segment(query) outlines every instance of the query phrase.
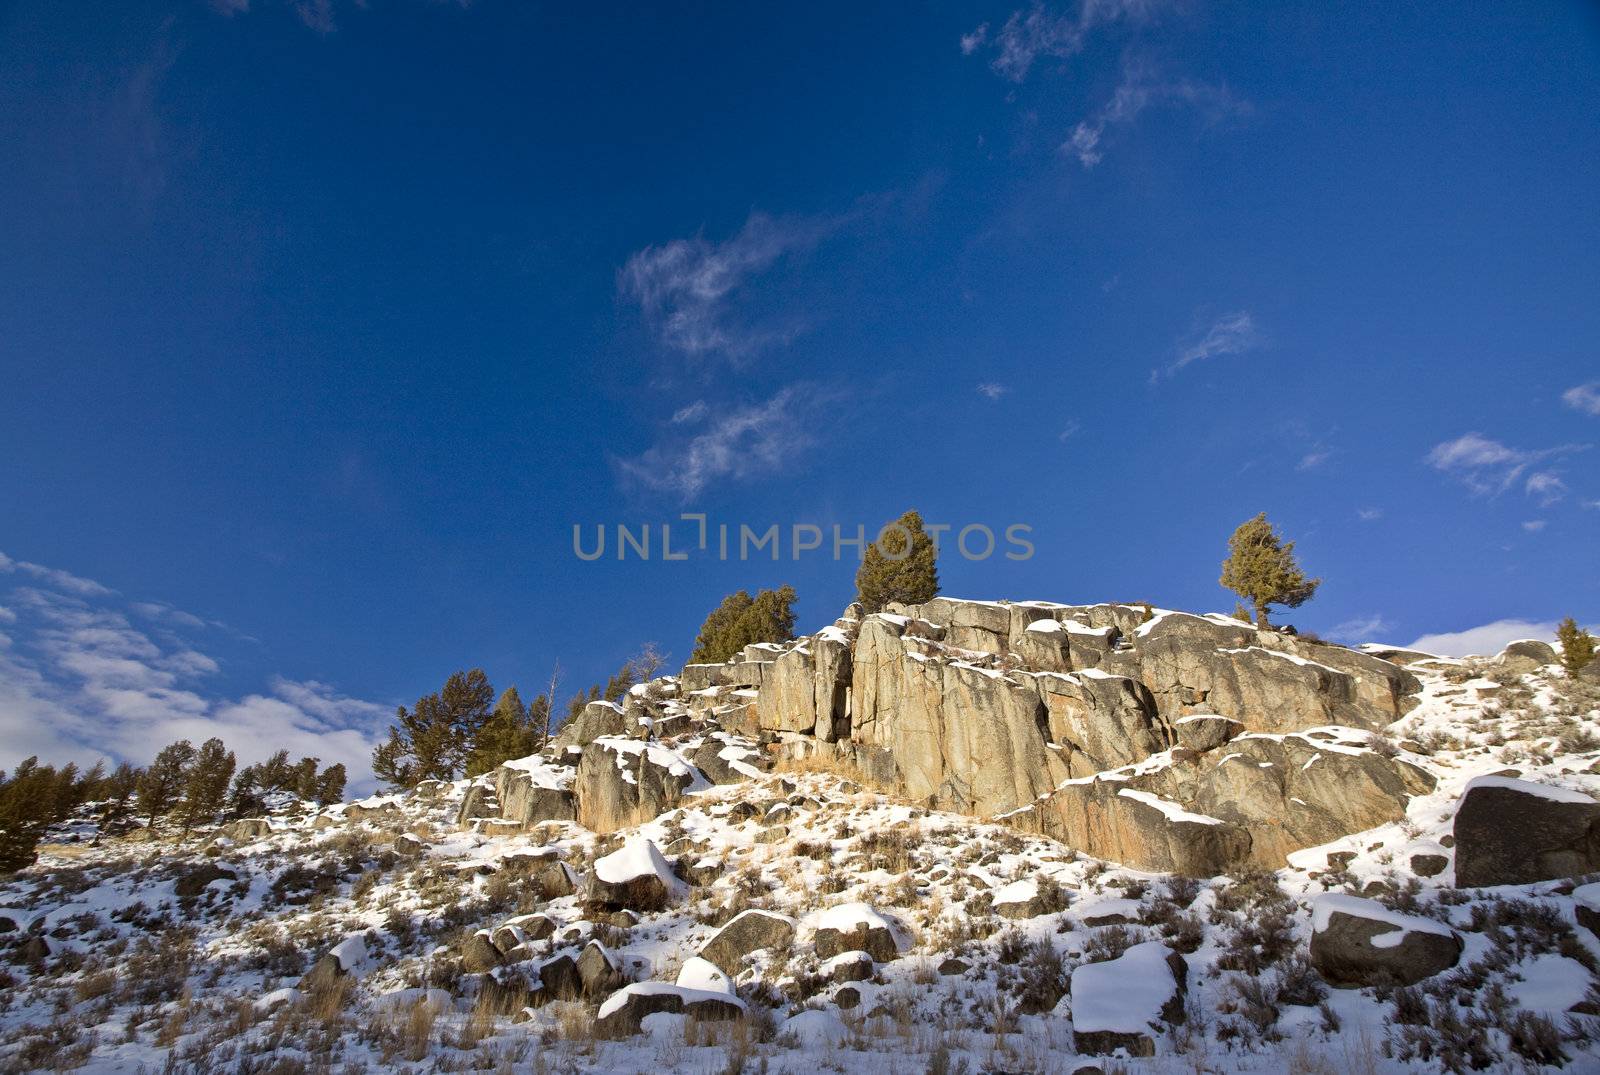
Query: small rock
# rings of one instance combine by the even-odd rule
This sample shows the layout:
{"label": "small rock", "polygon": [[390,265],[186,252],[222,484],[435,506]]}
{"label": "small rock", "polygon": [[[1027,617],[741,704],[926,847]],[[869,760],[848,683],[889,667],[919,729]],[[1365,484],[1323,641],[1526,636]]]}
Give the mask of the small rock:
{"label": "small rock", "polygon": [[844,986],[836,991],[833,998],[835,1006],[841,1010],[850,1010],[859,1006],[861,1002],[861,994],[855,986]]}
{"label": "small rock", "polygon": [[941,975],[950,976],[958,976],[964,974],[969,969],[969,964],[954,956],[945,959],[938,965],[938,971]]}
{"label": "small rock", "polygon": [[1443,855],[1428,853],[1420,853],[1412,856],[1410,862],[1412,872],[1419,877],[1436,877],[1449,866],[1449,858]]}

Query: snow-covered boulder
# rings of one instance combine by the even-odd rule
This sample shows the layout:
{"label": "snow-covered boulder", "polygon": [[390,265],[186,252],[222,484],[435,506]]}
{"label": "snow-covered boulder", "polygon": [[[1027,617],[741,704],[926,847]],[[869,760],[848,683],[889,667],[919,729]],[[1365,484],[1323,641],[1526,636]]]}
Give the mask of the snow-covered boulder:
{"label": "snow-covered boulder", "polygon": [[705,990],[661,982],[645,982],[627,986],[613,994],[601,1005],[595,1025],[595,1032],[598,1037],[612,1039],[626,1037],[639,1032],[641,1021],[647,1016],[658,1013],[682,1014],[700,1021],[739,1019],[745,1012],[745,1003],[730,992],[719,990]]}
{"label": "snow-covered boulder", "polygon": [[1507,777],[1483,776],[1469,782],[1459,802],[1454,821],[1456,884],[1461,887],[1528,884],[1600,871],[1600,802],[1584,793]]}
{"label": "snow-covered boulder", "polygon": [[761,949],[786,950],[795,937],[795,923],[792,918],[772,912],[756,909],[750,909],[740,913],[722,927],[715,936],[702,947],[699,955],[729,973],[736,972],[746,956]]}
{"label": "snow-covered boulder", "polygon": [[733,982],[726,973],[710,961],[700,957],[692,957],[684,962],[674,984],[680,987],[705,992],[718,992],[733,996],[735,992]]}
{"label": "snow-covered boulder", "polygon": [[1133,946],[1116,959],[1077,967],[1071,976],[1070,991],[1074,1038],[1079,1052],[1090,1055],[1109,1055],[1122,1048],[1131,1056],[1154,1056],[1156,1036],[1164,1026],[1181,1023],[1188,968],[1182,957],[1159,942],[1152,941]]}
{"label": "snow-covered boulder", "polygon": [[658,910],[683,894],[687,887],[674,873],[656,845],[646,837],[635,836],[629,838],[619,850],[596,861],[589,881],[588,896],[591,901],[611,909]]}
{"label": "snow-covered boulder", "polygon": [[850,1030],[836,1015],[820,1010],[809,1010],[800,1012],[786,1020],[779,1028],[778,1037],[779,1042],[792,1042],[795,1047],[810,1050],[826,1051],[837,1047],[850,1038]]}
{"label": "snow-covered boulder", "polygon": [[677,804],[684,794],[710,786],[704,776],[678,753],[653,742],[605,735],[584,746],[574,781],[578,823],[596,833],[607,833],[645,823]]}
{"label": "snow-covered boulder", "polygon": [[591,940],[583,949],[576,962],[576,967],[583,990],[588,996],[600,996],[605,995],[624,985],[626,980],[621,963],[607,947],[596,940]]}
{"label": "snow-covered boulder", "polygon": [[1450,968],[1458,962],[1464,943],[1450,926],[1431,919],[1397,913],[1372,900],[1341,894],[1320,896],[1314,907],[1310,957],[1312,965],[1329,984],[1343,988],[1413,984]]}
{"label": "snow-covered boulder", "polygon": [[850,903],[828,909],[816,917],[813,923],[815,930],[813,942],[818,958],[826,961],[844,952],[863,951],[879,962],[893,961],[899,955],[899,943],[896,929],[889,920],[869,905],[862,903]]}
{"label": "snow-covered boulder", "polygon": [[300,980],[299,987],[304,992],[316,991],[333,985],[338,979],[361,970],[368,960],[368,953],[364,936],[358,934],[349,936],[322,956]]}
{"label": "snow-covered boulder", "polygon": [[467,973],[483,973],[501,965],[504,961],[504,955],[494,944],[489,930],[480,929],[468,937],[462,946],[461,955],[462,970]]}
{"label": "snow-covered boulder", "polygon": [[1525,673],[1535,671],[1547,665],[1555,663],[1558,659],[1554,647],[1544,641],[1530,639],[1514,641],[1507,644],[1495,660],[1497,665],[1509,671]]}

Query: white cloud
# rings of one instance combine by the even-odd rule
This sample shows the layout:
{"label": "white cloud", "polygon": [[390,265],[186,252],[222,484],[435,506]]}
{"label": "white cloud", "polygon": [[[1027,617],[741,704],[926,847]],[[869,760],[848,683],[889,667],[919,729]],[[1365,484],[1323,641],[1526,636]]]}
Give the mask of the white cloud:
{"label": "white cloud", "polygon": [[1562,398],[1567,405],[1589,415],[1600,416],[1600,380],[1572,387],[1564,392]]}
{"label": "white cloud", "polygon": [[[1459,480],[1476,495],[1493,496],[1504,492],[1520,482],[1532,466],[1542,461],[1584,449],[1588,445],[1567,445],[1546,449],[1532,450],[1513,448],[1474,431],[1452,440],[1436,445],[1424,459],[1428,465]],[[1526,491],[1532,495],[1548,497],[1554,490],[1558,495],[1565,487],[1553,472],[1541,472],[1528,477]]]}
{"label": "white cloud", "polygon": [[789,386],[766,402],[722,410],[697,435],[660,442],[635,458],[618,461],[619,468],[627,476],[649,488],[678,494],[686,499],[697,495],[713,482],[726,478],[744,480],[781,470],[814,441],[810,423],[818,398],[804,386]]}
{"label": "white cloud", "polygon": [[1152,372],[1152,381],[1158,381],[1163,373],[1169,377],[1193,363],[1219,356],[1241,354],[1261,346],[1263,337],[1249,311],[1239,311],[1224,316],[1215,321],[1200,338],[1180,348],[1174,360],[1162,371]]}
{"label": "white cloud", "polygon": [[976,391],[991,401],[997,401],[1009,391],[1009,387],[995,382],[985,382],[976,385]]}
{"label": "white cloud", "polygon": [[[323,684],[272,677],[268,689],[235,700],[206,685],[221,669],[216,658],[193,647],[179,632],[200,621],[160,603],[122,604],[111,590],[67,572],[5,560],[5,573],[26,575],[43,585],[15,587],[1,619],[8,625],[9,645],[0,646],[0,767],[9,768],[32,753],[47,762],[89,764],[102,757],[145,764],[161,746],[179,737],[197,741],[220,735],[244,765],[262,759],[281,748],[345,764],[356,792],[372,787],[369,752],[390,708],[342,696]],[[148,631],[136,625],[129,612],[160,623]]]}
{"label": "white cloud", "polygon": [[99,583],[61,570],[25,561],[15,561],[0,551],[0,574],[20,573],[65,591],[83,596],[109,596],[115,592]]}
{"label": "white cloud", "polygon": [[1360,521],[1367,522],[1377,521],[1383,517],[1384,513],[1380,508],[1372,507],[1358,509],[1357,516]]}
{"label": "white cloud", "polygon": [[1425,635],[1412,642],[1407,648],[1445,656],[1492,655],[1499,653],[1509,642],[1526,639],[1555,642],[1556,625],[1555,621],[1537,622],[1516,619],[1503,619],[1460,631]]}
{"label": "white cloud", "polygon": [[681,408],[672,415],[671,420],[672,424],[691,424],[699,421],[705,417],[709,409],[707,403],[703,400],[697,400]]}
{"label": "white cloud", "polygon": [[1080,53],[1096,28],[1120,21],[1144,21],[1167,4],[1157,0],[1081,0],[1076,14],[1056,14],[1037,1],[1028,10],[1015,10],[991,39],[987,22],[961,38],[962,54],[971,55],[988,43],[997,52],[990,66],[998,75],[1015,82],[1022,82],[1036,61],[1042,58],[1064,59]]}
{"label": "white cloud", "polygon": [[1542,531],[1547,525],[1547,520],[1530,520],[1522,523],[1522,529],[1530,533],[1536,533]]}
{"label": "white cloud", "polygon": [[1058,441],[1065,442],[1081,431],[1081,423],[1075,419],[1069,421],[1058,435]]}
{"label": "white cloud", "polygon": [[1296,469],[1302,471],[1317,469],[1328,461],[1334,455],[1334,449],[1318,445],[1303,455],[1297,465]]}
{"label": "white cloud", "polygon": [[1525,484],[1525,491],[1530,495],[1537,497],[1542,507],[1549,506],[1561,500],[1567,491],[1567,487],[1562,479],[1553,472],[1544,471],[1530,474]]}
{"label": "white cloud", "polygon": [[147,619],[193,629],[205,627],[205,622],[200,618],[163,602],[136,602],[129,605],[132,611]]}
{"label": "white cloud", "polygon": [[1342,622],[1328,629],[1325,633],[1330,639],[1352,643],[1356,643],[1376,640],[1392,631],[1394,625],[1385,620],[1381,614],[1374,614],[1356,617]]}
{"label": "white cloud", "polygon": [[1110,100],[1092,117],[1079,122],[1060,148],[1061,152],[1076,156],[1083,167],[1092,168],[1103,160],[1104,152],[1102,141],[1109,127],[1131,125],[1147,108],[1159,105],[1179,105],[1197,110],[1205,122],[1212,123],[1249,112],[1250,105],[1226,88],[1185,79],[1173,80],[1162,77],[1154,66],[1143,60],[1131,60],[1125,64],[1121,82]]}
{"label": "white cloud", "polygon": [[836,223],[829,218],[777,219],[753,212],[737,234],[718,244],[699,236],[644,248],[631,256],[618,274],[619,291],[639,304],[664,345],[692,356],[719,353],[737,362],[794,336],[797,329],[751,324],[736,317],[736,296],[749,281],[770,269],[781,257],[813,247]]}

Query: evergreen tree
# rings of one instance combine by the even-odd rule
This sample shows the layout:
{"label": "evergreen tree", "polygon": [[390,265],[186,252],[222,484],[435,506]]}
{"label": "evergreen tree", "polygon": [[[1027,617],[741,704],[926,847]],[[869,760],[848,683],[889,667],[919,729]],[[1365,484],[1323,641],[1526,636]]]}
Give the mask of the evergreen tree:
{"label": "evergreen tree", "polygon": [[265,761],[258,764],[256,777],[259,787],[265,792],[291,790],[293,782],[293,769],[289,763],[287,750],[279,750]]}
{"label": "evergreen tree", "polygon": [[95,839],[99,840],[101,833],[120,826],[130,814],[132,801],[143,773],[128,762],[122,762],[105,780],[97,795],[101,803],[97,820],[98,830]]}
{"label": "evergreen tree", "polygon": [[538,729],[531,719],[529,709],[522,702],[517,688],[513,685],[502,693],[491,714],[477,735],[467,758],[465,772],[468,777],[491,771],[507,760],[524,757],[536,752],[538,740]]}
{"label": "evergreen tree", "polygon": [[1568,676],[1575,677],[1594,659],[1596,652],[1596,640],[1592,634],[1578,625],[1574,618],[1568,617],[1559,624],[1557,634],[1561,650],[1561,662]]}
{"label": "evergreen tree", "polygon": [[294,767],[291,788],[294,793],[302,799],[310,801],[316,798],[318,786],[318,773],[319,759],[312,757],[303,757],[299,763]]}
{"label": "evergreen tree", "polygon": [[1268,609],[1273,604],[1295,609],[1312,597],[1322,580],[1306,578],[1293,555],[1294,542],[1284,542],[1263,512],[1240,525],[1229,539],[1229,557],[1222,563],[1221,585],[1237,594],[1254,609],[1257,628],[1268,628]]}
{"label": "evergreen tree", "polygon": [[265,811],[265,790],[260,782],[260,766],[247,766],[237,773],[228,797],[227,812],[230,817],[239,818],[257,816]]}
{"label": "evergreen tree", "polygon": [[458,775],[473,742],[490,715],[493,691],[482,669],[454,672],[439,692],[420,698],[412,711],[400,706],[388,739],[373,752],[373,771],[380,779],[397,788],[410,788],[427,779],[452,780]]}
{"label": "evergreen tree", "polygon": [[195,825],[213,822],[224,805],[236,765],[235,755],[227,750],[221,738],[211,738],[204,742],[189,765],[184,775],[183,799],[177,810],[177,815],[186,835]]}
{"label": "evergreen tree", "polygon": [[[915,511],[908,511],[897,520],[899,529],[889,530],[866,549],[856,576],[857,599],[868,613],[879,612],[890,603],[921,604],[938,595],[939,585],[936,563],[937,553],[932,540],[925,531],[921,515]],[[909,551],[906,544],[907,533],[910,537]]]}
{"label": "evergreen tree", "polygon": [[318,779],[315,798],[322,806],[330,805],[342,801],[347,781],[346,770],[342,763],[335,763],[325,768]]}
{"label": "evergreen tree", "polygon": [[140,812],[147,816],[151,825],[160,817],[170,813],[178,803],[184,789],[186,773],[195,755],[195,748],[186,740],[180,740],[162,749],[141,776],[137,791],[137,801]]}
{"label": "evergreen tree", "polygon": [[32,864],[36,857],[36,848],[49,823],[54,804],[56,774],[52,768],[38,766],[36,757],[30,757],[20,763],[10,777],[0,781],[0,874],[14,872]]}
{"label": "evergreen tree", "polygon": [[[781,642],[793,639],[795,590],[786,585],[774,590],[761,590],[753,599],[744,589],[729,595],[708,615],[698,635],[689,663],[721,663],[737,655],[746,645],[764,642]],[[652,647],[647,647],[644,657],[654,658],[658,669],[661,660]],[[655,672],[652,668],[643,670],[645,679]],[[640,671],[636,666],[632,674],[639,677]]]}

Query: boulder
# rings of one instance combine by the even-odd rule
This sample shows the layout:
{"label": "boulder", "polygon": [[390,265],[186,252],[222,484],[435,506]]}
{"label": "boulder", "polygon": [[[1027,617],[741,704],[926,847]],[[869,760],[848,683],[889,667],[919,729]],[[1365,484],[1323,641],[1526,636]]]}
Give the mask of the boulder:
{"label": "boulder", "polygon": [[1575,903],[1575,916],[1578,923],[1600,939],[1600,881],[1579,887],[1572,893]]}
{"label": "boulder", "polygon": [[540,995],[545,1000],[571,999],[579,996],[583,989],[583,981],[579,973],[576,959],[568,951],[548,959],[539,965]]}
{"label": "boulder", "polygon": [[629,837],[621,849],[595,861],[586,896],[589,901],[609,910],[651,911],[663,908],[673,899],[683,894],[687,886],[677,878],[655,844],[644,836]]}
{"label": "boulder", "polygon": [[235,872],[212,863],[206,863],[187,869],[181,873],[174,884],[175,893],[179,899],[192,899],[197,897],[216,881],[233,881],[238,878]]}
{"label": "boulder", "polygon": [[1410,866],[1413,873],[1419,877],[1430,878],[1440,875],[1449,865],[1449,859],[1446,855],[1431,853],[1418,853],[1412,855],[1410,859]]}
{"label": "boulder", "polygon": [[237,842],[246,842],[264,838],[270,835],[272,831],[270,821],[265,818],[247,818],[225,823],[218,831],[220,835]]}
{"label": "boulder", "polygon": [[1202,753],[1214,750],[1233,739],[1245,729],[1241,722],[1215,714],[1203,713],[1194,713],[1176,719],[1172,724],[1173,734],[1178,744],[1188,749]]}
{"label": "boulder", "polygon": [[493,969],[503,964],[505,960],[503,953],[494,945],[489,930],[477,930],[463,943],[461,953],[462,970],[466,973],[482,973]]}
{"label": "boulder", "polygon": [[600,1007],[595,1025],[595,1036],[605,1039],[618,1039],[638,1033],[643,1019],[649,1015],[659,1013],[683,1014],[696,1021],[714,1021],[738,1019],[744,1015],[745,1005],[737,996],[727,992],[693,989],[663,982],[645,982],[627,986],[613,994]]}
{"label": "boulder", "polygon": [[576,799],[571,787],[573,780],[572,772],[564,765],[535,756],[502,765],[495,772],[495,799],[499,816],[518,823],[525,828],[547,821],[571,821],[577,818]]}
{"label": "boulder", "polygon": [[622,707],[616,703],[604,700],[597,700],[588,703],[578,714],[564,724],[552,742],[558,747],[573,746],[586,746],[601,737],[621,735],[626,731],[627,726]]}
{"label": "boulder", "polygon": [[1077,1052],[1088,1055],[1110,1055],[1120,1049],[1137,1058],[1155,1055],[1155,1037],[1165,1026],[1183,1023],[1188,968],[1182,957],[1155,940],[1133,946],[1116,959],[1077,967],[1071,975],[1070,986],[1073,1029]]}
{"label": "boulder", "polygon": [[456,817],[456,825],[461,828],[468,828],[474,819],[499,817],[499,807],[494,788],[488,784],[480,783],[469,786],[464,793]]}
{"label": "boulder", "polygon": [[1450,927],[1434,920],[1393,912],[1373,900],[1339,894],[1320,896],[1314,907],[1310,959],[1313,966],[1328,984],[1343,988],[1410,985],[1454,967],[1460,957],[1464,942]]}
{"label": "boulder", "polygon": [[367,957],[365,939],[358,935],[347,938],[324,954],[300,980],[299,987],[304,992],[320,991],[333,985],[341,978],[358,970]]}
{"label": "boulder", "polygon": [[862,951],[878,962],[888,962],[898,957],[899,947],[894,928],[887,919],[874,909],[864,903],[851,903],[828,909],[817,918],[813,942],[818,959],[827,960],[846,952]]}
{"label": "boulder", "polygon": [[1583,793],[1503,776],[1485,776],[1472,780],[1461,795],[1454,821],[1456,884],[1460,887],[1521,885],[1600,872],[1600,802]]}
{"label": "boulder", "polygon": [[722,732],[712,732],[689,756],[690,761],[710,782],[720,785],[741,782],[760,775],[766,768],[765,756],[754,741]]}
{"label": "boulder", "polygon": [[619,961],[604,945],[592,939],[583,949],[575,963],[584,994],[593,997],[604,996],[625,984],[626,980]]}
{"label": "boulder", "polygon": [[1549,643],[1537,640],[1519,640],[1507,644],[1495,660],[1496,664],[1507,671],[1525,673],[1535,671],[1558,660],[1556,650]]}
{"label": "boulder", "polygon": [[793,941],[795,934],[795,923],[793,919],[771,912],[751,908],[740,913],[727,923],[701,949],[699,955],[728,973],[736,973],[746,956],[761,950],[785,951]]}
{"label": "boulder", "polygon": [[1061,909],[1050,905],[1036,880],[1026,879],[1006,885],[992,893],[991,904],[995,913],[1004,918],[1017,920],[1034,918]]}

